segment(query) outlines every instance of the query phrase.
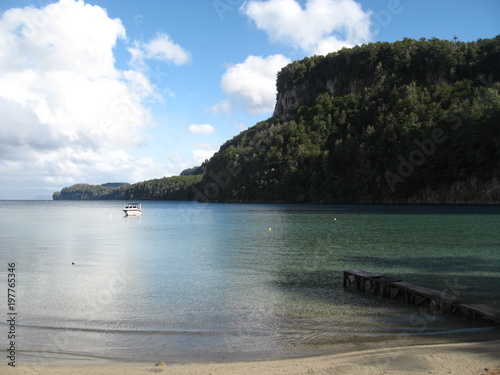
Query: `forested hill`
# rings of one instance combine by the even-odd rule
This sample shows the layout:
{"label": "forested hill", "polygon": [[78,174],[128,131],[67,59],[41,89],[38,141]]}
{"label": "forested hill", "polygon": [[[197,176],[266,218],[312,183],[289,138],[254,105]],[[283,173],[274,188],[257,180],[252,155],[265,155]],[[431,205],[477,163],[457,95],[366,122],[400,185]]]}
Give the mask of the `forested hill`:
{"label": "forested hill", "polygon": [[132,184],[108,184],[100,185],[78,184],[63,188],[60,192],[56,192],[52,195],[54,200],[153,200],[192,200],[194,186],[201,182],[202,175],[191,175],[186,175],[160,178]]}
{"label": "forested hill", "polygon": [[500,35],[493,39],[480,40],[472,43],[452,42],[435,39],[418,41],[409,39],[393,43],[375,43],[342,50],[325,56],[315,56],[291,63],[278,73],[276,110],[273,117],[256,125],[225,143],[209,162],[203,180],[206,198],[222,201],[396,203],[500,203]]}
{"label": "forested hill", "polygon": [[[184,198],[206,201],[255,202],[394,203],[500,203],[500,36],[469,43],[434,39],[417,41],[409,39],[393,43],[375,43],[342,50],[325,56],[315,56],[291,63],[280,71],[277,80],[277,101],[273,117],[257,124],[228,141],[219,150],[199,171],[203,173],[182,188]],[[160,198],[151,193],[150,199],[179,199],[164,193]],[[134,198],[134,185],[130,185],[128,198]]]}

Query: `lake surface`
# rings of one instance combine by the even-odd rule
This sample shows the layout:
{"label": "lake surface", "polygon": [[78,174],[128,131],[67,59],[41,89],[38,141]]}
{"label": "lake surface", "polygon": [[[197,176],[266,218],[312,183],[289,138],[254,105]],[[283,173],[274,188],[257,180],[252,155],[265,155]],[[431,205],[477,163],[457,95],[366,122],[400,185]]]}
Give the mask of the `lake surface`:
{"label": "lake surface", "polygon": [[[463,298],[500,308],[500,207],[238,204],[214,204],[183,202],[143,202],[143,217],[123,217],[123,202],[75,201],[2,201],[0,207],[0,284],[4,297],[7,289],[7,263],[16,263],[16,345],[18,361],[95,361],[176,362],[254,360],[335,353],[384,345],[400,345],[500,338],[499,325],[448,313],[434,315],[398,300],[390,300],[342,287],[342,270],[363,269],[453,293]],[[0,349],[7,349],[7,303],[5,297],[1,305]]]}

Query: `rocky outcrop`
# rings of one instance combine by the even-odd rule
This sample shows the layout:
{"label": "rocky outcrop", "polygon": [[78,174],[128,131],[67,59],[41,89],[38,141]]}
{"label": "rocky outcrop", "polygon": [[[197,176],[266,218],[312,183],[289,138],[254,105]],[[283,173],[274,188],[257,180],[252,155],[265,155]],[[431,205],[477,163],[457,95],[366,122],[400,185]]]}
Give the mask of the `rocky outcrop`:
{"label": "rocky outcrop", "polygon": [[282,92],[278,92],[273,116],[278,117],[285,117],[289,119],[294,117],[294,110],[303,105],[306,105],[315,99],[317,95],[324,93],[328,93],[333,96],[358,93],[369,84],[363,80],[354,78],[349,80],[348,84],[341,88],[339,85],[340,80],[338,76],[335,76],[330,79],[323,81],[317,81],[313,83],[307,82],[302,82],[297,84]]}
{"label": "rocky outcrop", "polygon": [[313,97],[311,90],[310,85],[306,83],[294,85],[291,89],[278,93],[275,107],[274,111],[273,116],[279,117],[283,116],[288,113],[291,114],[293,110],[299,107],[308,103]]}

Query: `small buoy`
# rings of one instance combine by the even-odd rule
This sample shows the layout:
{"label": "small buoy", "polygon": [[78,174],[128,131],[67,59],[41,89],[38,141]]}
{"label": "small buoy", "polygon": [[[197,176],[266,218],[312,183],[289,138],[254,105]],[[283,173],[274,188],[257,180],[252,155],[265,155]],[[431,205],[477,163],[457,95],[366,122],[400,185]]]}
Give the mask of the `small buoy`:
{"label": "small buoy", "polygon": [[270,227],[267,229],[270,231],[272,231],[272,228]]}
{"label": "small buoy", "polygon": [[334,221],[338,220],[336,219],[338,218],[334,218]]}
{"label": "small buoy", "polygon": [[73,265],[76,263],[72,262],[72,266]]}

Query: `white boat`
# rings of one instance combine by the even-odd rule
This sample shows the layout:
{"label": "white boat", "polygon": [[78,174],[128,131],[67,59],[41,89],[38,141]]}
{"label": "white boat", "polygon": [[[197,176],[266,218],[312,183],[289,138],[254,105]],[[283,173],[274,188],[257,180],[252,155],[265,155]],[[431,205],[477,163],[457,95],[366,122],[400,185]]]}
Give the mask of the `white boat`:
{"label": "white boat", "polygon": [[138,216],[142,215],[142,213],[141,204],[137,203],[130,203],[126,205],[123,210],[126,216]]}

